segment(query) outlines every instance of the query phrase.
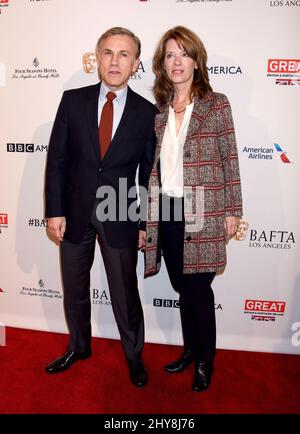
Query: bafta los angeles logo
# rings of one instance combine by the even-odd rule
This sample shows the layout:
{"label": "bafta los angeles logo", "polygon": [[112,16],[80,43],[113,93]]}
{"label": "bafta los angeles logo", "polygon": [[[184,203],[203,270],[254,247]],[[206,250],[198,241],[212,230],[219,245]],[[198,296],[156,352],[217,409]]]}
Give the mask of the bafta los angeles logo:
{"label": "bafta los angeles logo", "polygon": [[82,59],[83,66],[85,73],[89,73],[87,74],[93,73],[96,71],[97,67],[97,61],[96,56],[94,52],[87,52],[83,54]]}

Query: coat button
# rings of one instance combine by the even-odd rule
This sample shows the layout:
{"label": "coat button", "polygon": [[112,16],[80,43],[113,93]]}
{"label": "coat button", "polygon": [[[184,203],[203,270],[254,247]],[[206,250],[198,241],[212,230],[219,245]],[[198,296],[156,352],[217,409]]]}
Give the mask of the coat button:
{"label": "coat button", "polygon": [[149,242],[147,243],[151,243],[152,241],[152,237],[149,237],[147,241]]}
{"label": "coat button", "polygon": [[187,242],[191,241],[191,236],[187,236],[186,239],[186,241],[189,241]]}

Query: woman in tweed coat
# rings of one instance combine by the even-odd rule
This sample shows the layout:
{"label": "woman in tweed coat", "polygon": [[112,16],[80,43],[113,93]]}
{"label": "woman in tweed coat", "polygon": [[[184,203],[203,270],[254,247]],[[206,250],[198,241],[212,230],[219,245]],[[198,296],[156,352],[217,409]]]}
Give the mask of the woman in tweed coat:
{"label": "woman in tweed coat", "polygon": [[172,286],[179,294],[184,349],[179,359],[165,367],[166,372],[176,373],[181,371],[195,361],[195,373],[192,388],[196,392],[206,389],[210,384],[216,347],[216,334],[214,296],[211,285],[216,273],[224,269],[226,262],[225,245],[237,230],[242,212],[242,202],[237,149],[230,105],[226,96],[212,91],[209,81],[206,64],[207,58],[206,50],[197,35],[185,27],[177,26],[163,34],[156,50],[153,61],[155,77],[154,91],[159,110],[155,125],[157,141],[154,163],[149,182],[148,203],[148,218],[146,232],[140,231],[140,247],[145,248],[145,276],[149,276],[159,271],[162,251]]}

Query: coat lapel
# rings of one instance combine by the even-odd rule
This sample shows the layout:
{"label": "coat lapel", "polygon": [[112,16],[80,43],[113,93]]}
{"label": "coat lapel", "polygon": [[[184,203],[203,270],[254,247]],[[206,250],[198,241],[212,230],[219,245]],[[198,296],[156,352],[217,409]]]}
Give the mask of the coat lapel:
{"label": "coat lapel", "polygon": [[[213,99],[211,91],[205,97],[201,98],[196,97],[194,100],[194,105],[187,133],[185,144],[184,146],[189,143],[190,138],[191,138],[199,133],[201,126],[208,115],[212,106]],[[168,120],[169,104],[164,104],[160,109],[160,113],[156,116],[156,120],[155,129],[157,140],[157,146],[155,155],[154,168],[158,162],[160,155],[162,143],[166,125]]]}
{"label": "coat lapel", "polygon": [[98,133],[98,104],[100,88],[100,83],[99,83],[93,87],[87,97],[86,104],[86,111],[88,127],[89,132],[94,151],[98,160],[100,160],[100,151]]}
{"label": "coat lapel", "polygon": [[198,134],[202,125],[204,121],[207,117],[210,111],[212,104],[213,99],[212,98],[212,94],[208,93],[205,97],[201,98],[196,97],[194,100],[194,105],[187,133],[185,145],[190,138]]}
{"label": "coat lapel", "polygon": [[166,126],[168,120],[169,106],[167,103],[160,108],[160,112],[156,115],[155,124],[155,132],[157,140],[157,144],[156,149],[154,161],[154,168],[159,160],[162,143],[163,138]]}

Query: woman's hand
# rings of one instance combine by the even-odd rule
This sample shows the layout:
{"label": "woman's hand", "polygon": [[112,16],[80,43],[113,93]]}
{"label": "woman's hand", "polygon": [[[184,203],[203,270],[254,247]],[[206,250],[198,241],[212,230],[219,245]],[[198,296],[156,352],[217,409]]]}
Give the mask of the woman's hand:
{"label": "woman's hand", "polygon": [[224,225],[225,227],[225,231],[226,243],[228,243],[230,239],[234,236],[239,226],[240,218],[241,217],[231,216],[227,216],[229,217],[225,217]]}

